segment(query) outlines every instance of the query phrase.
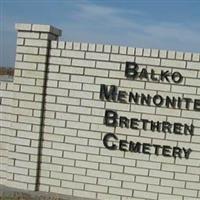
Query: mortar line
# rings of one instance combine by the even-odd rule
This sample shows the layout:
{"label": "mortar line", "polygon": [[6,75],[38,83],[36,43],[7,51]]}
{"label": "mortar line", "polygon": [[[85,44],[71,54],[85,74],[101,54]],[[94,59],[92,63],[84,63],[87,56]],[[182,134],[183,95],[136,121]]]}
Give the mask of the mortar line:
{"label": "mortar line", "polygon": [[42,153],[44,137],[44,127],[45,113],[46,95],[47,84],[48,76],[48,71],[49,61],[51,45],[51,40],[48,39],[47,50],[45,65],[44,77],[44,81],[42,95],[41,115],[40,120],[39,140],[38,148],[37,159],[38,157],[37,161],[36,176],[35,191],[39,191],[40,183],[41,170],[42,158]]}

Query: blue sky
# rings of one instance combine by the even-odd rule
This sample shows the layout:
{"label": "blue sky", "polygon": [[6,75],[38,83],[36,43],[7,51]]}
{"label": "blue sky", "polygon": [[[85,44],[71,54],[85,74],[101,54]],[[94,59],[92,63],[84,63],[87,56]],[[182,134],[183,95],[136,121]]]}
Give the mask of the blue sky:
{"label": "blue sky", "polygon": [[60,40],[71,41],[110,44],[114,44],[138,47],[165,49],[184,51],[200,52],[200,0],[110,0],[0,0],[0,66],[14,66],[15,55],[16,35],[14,23],[30,23],[51,24],[63,30],[63,35]]}

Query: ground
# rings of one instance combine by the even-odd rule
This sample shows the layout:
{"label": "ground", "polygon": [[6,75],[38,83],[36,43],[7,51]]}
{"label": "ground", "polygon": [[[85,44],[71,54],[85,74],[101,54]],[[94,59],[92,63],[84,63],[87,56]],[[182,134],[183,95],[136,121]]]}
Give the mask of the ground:
{"label": "ground", "polygon": [[56,194],[55,193],[37,192],[28,191],[24,190],[21,190],[13,188],[6,187],[2,185],[0,185],[0,200],[93,200],[91,199],[81,198],[69,196]]}

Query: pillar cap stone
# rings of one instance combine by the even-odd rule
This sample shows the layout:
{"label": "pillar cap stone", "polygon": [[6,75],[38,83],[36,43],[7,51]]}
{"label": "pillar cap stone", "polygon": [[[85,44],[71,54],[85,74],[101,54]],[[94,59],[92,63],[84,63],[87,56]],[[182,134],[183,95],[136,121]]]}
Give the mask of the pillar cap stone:
{"label": "pillar cap stone", "polygon": [[24,31],[37,32],[50,33],[57,36],[61,36],[62,35],[62,31],[61,30],[50,25],[36,24],[30,24],[18,23],[16,24],[15,25],[15,29],[18,31]]}

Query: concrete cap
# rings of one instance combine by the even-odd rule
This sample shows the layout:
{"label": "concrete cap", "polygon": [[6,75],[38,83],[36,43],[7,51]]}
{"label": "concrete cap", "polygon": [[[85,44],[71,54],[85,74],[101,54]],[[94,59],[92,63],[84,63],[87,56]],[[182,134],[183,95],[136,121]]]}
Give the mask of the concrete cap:
{"label": "concrete cap", "polygon": [[50,25],[34,24],[28,24],[19,23],[15,24],[15,29],[18,31],[24,31],[39,32],[50,33],[57,36],[61,36],[62,32],[61,30]]}

